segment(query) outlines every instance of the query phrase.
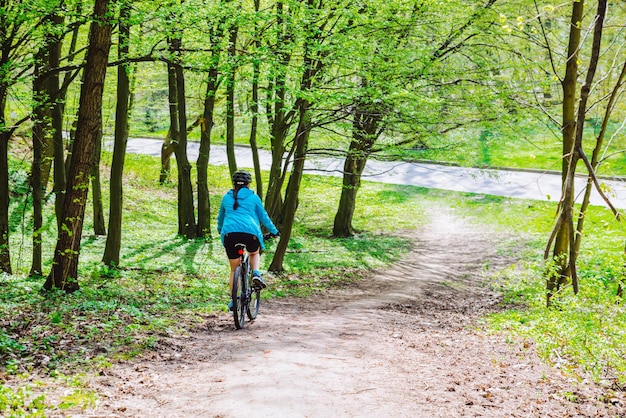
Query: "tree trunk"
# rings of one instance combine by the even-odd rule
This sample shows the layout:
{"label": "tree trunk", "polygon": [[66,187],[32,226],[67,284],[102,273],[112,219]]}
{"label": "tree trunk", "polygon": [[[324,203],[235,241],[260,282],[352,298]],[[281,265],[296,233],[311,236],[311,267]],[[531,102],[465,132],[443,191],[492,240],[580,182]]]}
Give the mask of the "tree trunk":
{"label": "tree trunk", "polygon": [[101,130],[95,143],[95,148],[93,156],[92,168],[91,172],[92,190],[93,225],[95,235],[102,236],[106,235],[106,231],[102,198],[102,192],[100,171],[102,132]]}
{"label": "tree trunk", "polygon": [[[380,134],[379,125],[383,115],[377,110],[375,104],[367,104],[360,102],[355,106],[352,139],[344,165],[342,189],[338,209],[334,220],[333,235],[337,237],[351,237],[354,233],[352,221],[356,205],[356,199],[362,174],[373,146]],[[361,87],[366,88],[365,80]]]}
{"label": "tree trunk", "polygon": [[[45,32],[45,37],[41,46],[35,57],[33,85],[33,103],[34,101],[32,134],[33,148],[33,162],[31,172],[31,182],[33,206],[33,243],[32,260],[30,276],[38,276],[42,274],[42,245],[41,236],[42,232],[43,198],[48,180],[53,152],[53,139],[51,121],[53,117],[54,100],[58,94],[58,73],[48,74],[50,69],[57,68],[59,64],[61,44],[59,39],[52,29]],[[60,26],[64,20],[56,13],[52,12],[42,19],[49,28],[56,25]]]}
{"label": "tree trunk", "polygon": [[282,222],[280,218],[283,208],[282,190],[286,174],[283,170],[283,162],[285,151],[285,142],[289,126],[287,119],[285,106],[286,88],[286,69],[291,59],[291,55],[285,51],[290,41],[289,26],[285,15],[283,1],[277,1],[276,6],[276,18],[277,34],[276,45],[280,46],[274,52],[278,58],[278,66],[273,70],[276,74],[272,88],[268,88],[268,94],[272,95],[267,99],[267,114],[269,119],[272,160],[269,174],[269,178],[265,201],[265,207],[269,215],[279,227]]}
{"label": "tree trunk", "polygon": [[42,160],[44,135],[44,131],[39,122],[35,122],[32,129],[33,135],[33,162],[31,172],[31,180],[33,207],[33,231],[32,240],[33,244],[31,269],[29,275],[32,276],[38,276],[42,275],[42,242],[41,238],[42,230],[42,204],[43,200],[42,179]]}
{"label": "tree trunk", "polygon": [[353,140],[350,145],[348,154],[344,163],[344,168],[342,188],[338,209],[334,220],[333,233],[334,237],[351,237],[355,232],[352,224],[353,215],[355,210],[357,193],[360,186],[361,176],[368,158],[364,153],[363,144],[357,140]]}
{"label": "tree trunk", "polygon": [[[170,126],[172,141],[178,169],[177,187],[178,193],[178,234],[191,238],[195,238],[197,232],[195,218],[193,189],[191,183],[191,166],[188,160],[187,151],[186,110],[184,74],[182,66],[177,63],[169,63],[168,68],[168,74],[170,109]],[[180,57],[182,44],[179,32],[168,39],[169,52],[178,61]]]}
{"label": "tree trunk", "polygon": [[[63,102],[65,98],[66,88],[61,92],[60,83],[60,75],[57,71],[46,76],[46,86],[50,110],[51,126],[52,130],[51,134],[45,136],[46,141],[43,145],[42,175],[42,189],[46,191],[49,180],[52,164],[54,160],[54,142],[58,131],[58,135],[62,137],[63,109]],[[62,51],[62,39],[53,33],[50,37],[50,42],[47,46],[48,54],[49,68],[59,68]],[[60,27],[64,24],[64,18],[58,11],[52,16],[52,20],[55,26]]]}
{"label": "tree trunk", "polygon": [[[270,271],[282,271],[284,258],[289,241],[298,204],[301,181],[303,176],[310,131],[311,130],[310,119],[309,101],[304,98],[297,99],[295,108],[299,116],[298,123],[294,138],[294,143],[295,149],[294,153],[293,166],[287,189],[283,210],[281,213],[281,236],[272,261],[269,268]],[[306,94],[311,88],[314,75],[319,68],[315,69],[313,63],[314,61],[310,54],[312,53],[312,46],[316,44],[315,39],[307,39],[304,45],[303,58],[303,72],[300,87],[300,91]]]}
{"label": "tree trunk", "polygon": [[[9,141],[14,131],[6,126],[6,106],[9,87],[9,80],[0,77],[0,272],[12,274],[10,250],[9,206],[10,199],[9,180],[8,151]],[[1,52],[1,59],[0,63],[3,67],[9,65],[11,53],[11,46],[3,42]]]}
{"label": "tree trunk", "polygon": [[[251,149],[256,183],[256,192],[259,197],[263,199],[263,183],[257,143],[258,122],[259,104],[259,96],[258,92],[259,88],[260,68],[260,58],[254,58],[253,63],[252,90],[252,96],[251,111],[252,115],[249,141]],[[254,27],[255,47],[258,52],[261,47],[261,37],[258,31],[258,23],[255,19]],[[254,0],[255,13],[258,14],[260,7],[260,0]]]}
{"label": "tree trunk", "polygon": [[102,96],[111,41],[112,26],[110,21],[112,13],[108,10],[109,0],[95,0],[93,19],[89,34],[89,44],[85,60],[84,81],[81,89],[76,134],[69,171],[67,193],[63,207],[62,226],[54,252],[53,266],[44,285],[44,289],[59,288],[71,293],[79,288],[77,273],[83,224],[89,184],[88,176],[92,167],[93,154],[102,126],[101,114],[102,108]]}
{"label": "tree trunk", "polygon": [[578,161],[573,161],[574,151],[574,142],[576,127],[575,115],[578,68],[578,54],[581,31],[580,24],[582,20],[584,8],[584,1],[573,2],[573,7],[570,25],[570,33],[565,77],[562,81],[563,97],[562,114],[562,138],[563,142],[562,155],[562,184],[563,190],[561,200],[559,204],[561,212],[561,221],[556,232],[552,258],[555,264],[556,270],[548,272],[547,285],[547,304],[549,304],[552,294],[568,281],[570,276],[569,265],[569,246],[572,230],[572,213],[574,201],[573,178],[569,178],[570,166]]}
{"label": "tree trunk", "polygon": [[179,140],[175,147],[175,152],[178,170],[179,213],[180,217],[179,222],[180,230],[180,234],[189,239],[195,238],[197,233],[197,228],[195,219],[194,198],[193,189],[191,181],[191,165],[188,160],[187,151],[186,107],[184,77],[182,65],[175,65],[178,98],[179,134]]}
{"label": "tree trunk", "polygon": [[[196,164],[197,176],[198,213],[198,219],[196,237],[211,237],[210,212],[210,197],[208,187],[208,167],[210,152],[210,134],[211,128],[203,117],[201,125],[201,140],[199,149],[199,153]],[[212,109],[210,112],[205,109],[204,114],[212,113]]]}
{"label": "tree trunk", "polygon": [[[585,160],[590,176],[594,175],[594,167],[590,165],[584,153],[583,146],[584,125],[587,113],[587,104],[600,57],[600,51],[604,21],[607,5],[607,0],[599,0],[594,22],[594,28],[590,61],[580,93],[580,98],[577,105],[575,99],[575,91],[577,72],[577,63],[572,64],[568,61],[565,79],[563,83],[564,97],[564,129],[569,135],[573,124],[573,134],[570,142],[571,146],[565,179],[563,196],[560,203],[561,209],[553,257],[556,263],[558,277],[554,278],[555,272],[549,278],[547,286],[547,302],[549,306],[552,293],[568,280],[571,280],[574,294],[578,293],[579,287],[576,267],[580,237],[575,232],[573,220],[574,184],[577,163],[581,158]],[[582,0],[578,6],[575,2],[572,17],[572,25],[569,49],[575,56],[580,40],[580,23],[583,12]],[[579,223],[576,230],[582,233],[585,203],[579,214]],[[570,55],[570,59],[574,61],[578,57]]]}
{"label": "tree trunk", "polygon": [[[617,290],[616,294],[618,298],[623,298],[624,296],[624,287],[626,287],[626,262],[622,262],[622,270],[620,275],[619,280],[617,283]],[[624,247],[624,251],[622,254],[622,260],[626,260],[626,244]]]}
{"label": "tree trunk", "polygon": [[171,172],[171,157],[174,152],[174,145],[172,139],[172,127],[170,126],[167,133],[163,143],[161,147],[161,168],[159,180],[159,184],[163,185],[169,181],[169,177]]}
{"label": "tree trunk", "polygon": [[235,148],[234,109],[234,93],[235,87],[236,65],[235,61],[237,36],[238,30],[237,26],[232,26],[229,31],[229,41],[228,56],[229,60],[228,65],[228,71],[226,83],[226,91],[227,95],[226,106],[226,151],[231,177],[237,170],[237,165],[234,146]]}
{"label": "tree trunk", "polygon": [[[57,221],[57,232],[60,233],[61,225],[62,213],[66,184],[66,174],[63,131],[64,103],[71,77],[67,74],[62,89],[60,85],[60,79],[58,74],[52,74],[48,80],[48,90],[50,97],[54,99],[51,107],[52,117],[52,160],[54,165],[53,180],[53,193],[55,197],[55,213]],[[60,41],[54,43],[50,49],[50,68],[57,68],[60,64],[62,43]],[[78,26],[74,32],[70,50],[73,52],[76,48],[76,44],[78,36]]]}
{"label": "tree trunk", "polygon": [[[61,219],[65,195],[67,167],[65,163],[63,124],[66,97],[68,88],[77,75],[81,73],[80,69],[72,73],[66,72],[61,83],[60,74],[54,74],[48,79],[49,85],[48,89],[50,97],[53,98],[52,111],[53,142],[52,159],[54,166],[53,179],[53,193],[55,196],[55,211],[58,233],[61,229]],[[71,39],[67,56],[67,62],[73,62],[76,57],[77,44],[81,31],[81,25],[75,23]],[[62,45],[61,38],[50,47],[50,68],[59,68],[62,52]],[[76,5],[75,16],[82,16],[82,5],[79,1]],[[63,14],[60,13],[55,16],[55,21],[59,26],[63,21]],[[75,127],[75,121],[72,126],[72,132]]]}
{"label": "tree trunk", "polygon": [[[168,87],[169,105],[170,127],[168,132],[171,143],[172,151],[175,152],[179,140],[180,134],[178,112],[178,98],[176,76],[176,70],[174,64],[168,64]],[[180,189],[180,185],[178,182],[178,197],[177,212],[178,232],[179,236],[183,234],[184,229],[181,199]],[[163,163],[163,147],[165,147],[165,141],[162,147],[162,165]],[[178,175],[178,180],[180,179],[180,175]]]}
{"label": "tree trunk", "polygon": [[283,121],[284,115],[282,111],[275,115],[275,120],[272,127],[271,138],[271,156],[272,160],[270,165],[268,185],[265,200],[265,207],[270,217],[279,225],[282,223],[281,215],[283,208],[282,190],[285,179],[285,174],[283,171],[283,163],[285,151],[286,130],[287,128]]}
{"label": "tree trunk", "polygon": [[54,180],[53,189],[53,193],[55,197],[55,212],[57,223],[57,233],[61,234],[62,219],[62,215],[66,191],[67,180],[65,158],[65,147],[62,129],[63,115],[63,110],[61,104],[55,104],[53,111],[54,141],[53,139],[54,149],[54,170],[53,174]]}
{"label": "tree trunk", "polygon": [[[102,262],[109,267],[119,266],[121,246],[123,205],[123,187],[122,182],[129,131],[130,95],[130,64],[121,64],[117,70],[117,94],[115,120],[114,145],[110,177],[110,186],[109,195],[110,199],[108,233]],[[118,57],[121,61],[128,56],[129,48],[130,27],[128,22],[131,6],[130,2],[125,1],[122,5],[120,12]]]}
{"label": "tree trunk", "polygon": [[274,254],[269,270],[275,272],[284,270],[283,266],[284,260],[294,221],[298,203],[300,186],[304,171],[304,167],[310,131],[308,104],[304,99],[300,109],[300,120],[298,128],[295,135],[295,143],[296,147],[294,157],[293,169],[289,180],[288,193],[285,198],[284,210],[282,218],[281,231],[281,235]]}
{"label": "tree trunk", "polygon": [[198,195],[198,215],[197,236],[202,237],[211,236],[210,213],[210,199],[208,185],[208,168],[211,146],[211,136],[215,118],[214,115],[217,91],[220,83],[218,78],[221,49],[221,43],[225,27],[225,22],[226,18],[222,17],[216,24],[208,27],[211,50],[211,55],[210,60],[211,64],[207,74],[207,85],[205,94],[201,128],[201,139],[196,167],[197,167]]}
{"label": "tree trunk", "polygon": [[201,132],[201,139],[197,164],[198,188],[198,237],[211,236],[210,213],[210,203],[208,185],[208,167],[211,144],[211,134],[214,121],[214,116],[215,98],[218,85],[218,74],[217,61],[209,71],[205,99],[204,103],[203,120]]}
{"label": "tree trunk", "polygon": [[[169,181],[171,170],[171,157],[175,152],[175,146],[176,142],[172,138],[172,131],[171,126],[168,131],[161,147],[161,168],[159,180],[159,184],[163,185]],[[191,132],[193,128],[203,123],[202,117],[201,115],[192,125],[187,128],[187,133]]]}
{"label": "tree trunk", "polygon": [[47,45],[43,45],[36,55],[35,60],[33,86],[33,100],[34,104],[32,133],[33,161],[31,170],[30,183],[32,190],[33,214],[33,231],[32,238],[33,244],[31,269],[29,275],[34,276],[42,275],[42,245],[41,236],[43,224],[42,220],[43,190],[42,177],[43,157],[46,139],[50,130],[49,122],[50,118],[49,108],[50,104],[47,96],[45,74],[49,68],[48,50]]}
{"label": "tree trunk", "polygon": [[[590,60],[583,85],[581,86],[580,97],[577,107],[576,126],[574,144],[572,156],[573,161],[570,167],[570,173],[573,193],[573,185],[576,172],[576,166],[578,161],[584,157],[583,143],[584,127],[587,114],[587,105],[590,93],[597,68],[600,54],[604,21],[607,7],[607,0],[599,0],[595,20],[592,42],[592,47]],[[572,219],[570,230],[569,259],[569,268],[574,294],[578,294],[579,286],[577,272],[577,261],[578,253],[577,251],[576,236]],[[581,211],[581,216],[584,215]]]}
{"label": "tree trunk", "polygon": [[0,271],[10,274],[12,273],[10,256],[9,233],[9,192],[8,147],[8,143],[12,133],[5,128],[5,115],[6,91],[4,85],[0,91],[0,172]]}

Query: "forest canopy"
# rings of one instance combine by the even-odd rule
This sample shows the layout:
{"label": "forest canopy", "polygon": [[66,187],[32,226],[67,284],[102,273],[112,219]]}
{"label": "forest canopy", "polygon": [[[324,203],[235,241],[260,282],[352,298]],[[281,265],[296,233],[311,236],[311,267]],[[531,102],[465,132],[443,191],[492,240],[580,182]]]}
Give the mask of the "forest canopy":
{"label": "forest canopy", "polygon": [[[353,218],[363,171],[368,158],[458,160],[474,155],[471,165],[490,165],[495,154],[514,165],[526,164],[510,143],[513,136],[559,145],[560,149],[539,147],[531,157],[562,173],[563,194],[555,227],[547,243],[545,259],[556,266],[548,276],[548,295],[569,282],[578,290],[576,262],[587,203],[574,210],[572,178],[582,172],[590,177],[586,194],[594,187],[610,201],[597,176],[619,171],[624,113],[622,95],[625,70],[622,39],[624,10],[621,3],[575,1],[563,3],[506,0],[357,2],[351,1],[165,1],[36,1],[4,3],[2,17],[0,103],[0,268],[11,274],[11,210],[23,198],[29,199],[32,248],[31,275],[47,275],[45,288],[78,289],[78,262],[87,199],[93,203],[94,234],[108,237],[102,261],[107,267],[119,266],[122,231],[124,165],[129,135],[162,138],[160,184],[177,184],[178,236],[212,239],[211,182],[207,175],[211,143],[226,144],[230,174],[239,169],[234,146],[245,144],[252,149],[256,191],[282,234],[269,270],[282,272],[300,199],[304,163],[309,155],[324,154],[344,159],[343,180],[332,231],[334,237],[354,236]],[[40,235],[52,202],[56,221],[57,244],[50,261]],[[108,197],[101,189],[102,146],[112,150]],[[262,174],[257,156],[260,148],[272,151],[270,171]],[[18,194],[16,178],[28,164],[27,195]],[[187,154],[188,141],[200,142],[200,154],[195,162]]]}

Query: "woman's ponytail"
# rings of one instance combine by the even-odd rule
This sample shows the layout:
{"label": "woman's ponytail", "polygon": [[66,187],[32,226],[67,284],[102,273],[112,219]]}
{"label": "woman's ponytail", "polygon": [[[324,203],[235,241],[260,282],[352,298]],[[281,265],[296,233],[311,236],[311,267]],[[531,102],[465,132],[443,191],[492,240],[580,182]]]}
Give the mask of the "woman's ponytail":
{"label": "woman's ponytail", "polygon": [[237,198],[238,191],[243,187],[237,184],[233,190],[234,201],[233,208],[235,211],[238,207],[239,206]]}

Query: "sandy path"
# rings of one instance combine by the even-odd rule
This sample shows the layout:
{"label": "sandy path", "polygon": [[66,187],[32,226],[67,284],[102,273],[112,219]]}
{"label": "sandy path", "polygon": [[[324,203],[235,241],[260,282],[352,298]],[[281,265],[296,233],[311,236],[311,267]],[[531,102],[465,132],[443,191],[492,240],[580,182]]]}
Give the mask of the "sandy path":
{"label": "sandy path", "polygon": [[[403,261],[355,285],[304,301],[288,299],[263,304],[257,320],[236,332],[230,316],[223,312],[212,318],[196,333],[140,360],[114,366],[108,375],[94,379],[92,386],[103,398],[96,409],[82,412],[83,416],[154,417],[585,417],[626,416],[624,399],[606,403],[597,400],[602,389],[592,385],[577,385],[538,360],[530,344],[522,342],[507,343],[504,336],[486,334],[472,326],[480,314],[497,308],[499,296],[478,284],[486,265],[501,265],[507,261],[497,257],[492,236],[469,229],[447,212],[441,210],[434,222],[415,235],[415,248]],[[566,400],[565,393],[576,393],[577,403]]]}

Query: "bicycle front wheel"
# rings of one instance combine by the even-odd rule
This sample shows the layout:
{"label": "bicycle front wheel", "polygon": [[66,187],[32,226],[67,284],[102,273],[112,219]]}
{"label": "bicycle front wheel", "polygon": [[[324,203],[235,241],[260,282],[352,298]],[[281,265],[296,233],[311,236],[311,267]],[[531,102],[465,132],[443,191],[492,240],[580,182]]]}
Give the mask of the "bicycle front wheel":
{"label": "bicycle front wheel", "polygon": [[245,278],[241,267],[237,267],[235,271],[232,290],[233,312],[234,320],[236,328],[239,329],[243,328],[246,314],[246,289]]}
{"label": "bicycle front wheel", "polygon": [[254,320],[258,314],[260,302],[260,289],[255,286],[250,286],[250,284],[248,281],[248,287],[250,290],[250,297],[249,302],[247,306],[247,315],[250,320]]}

